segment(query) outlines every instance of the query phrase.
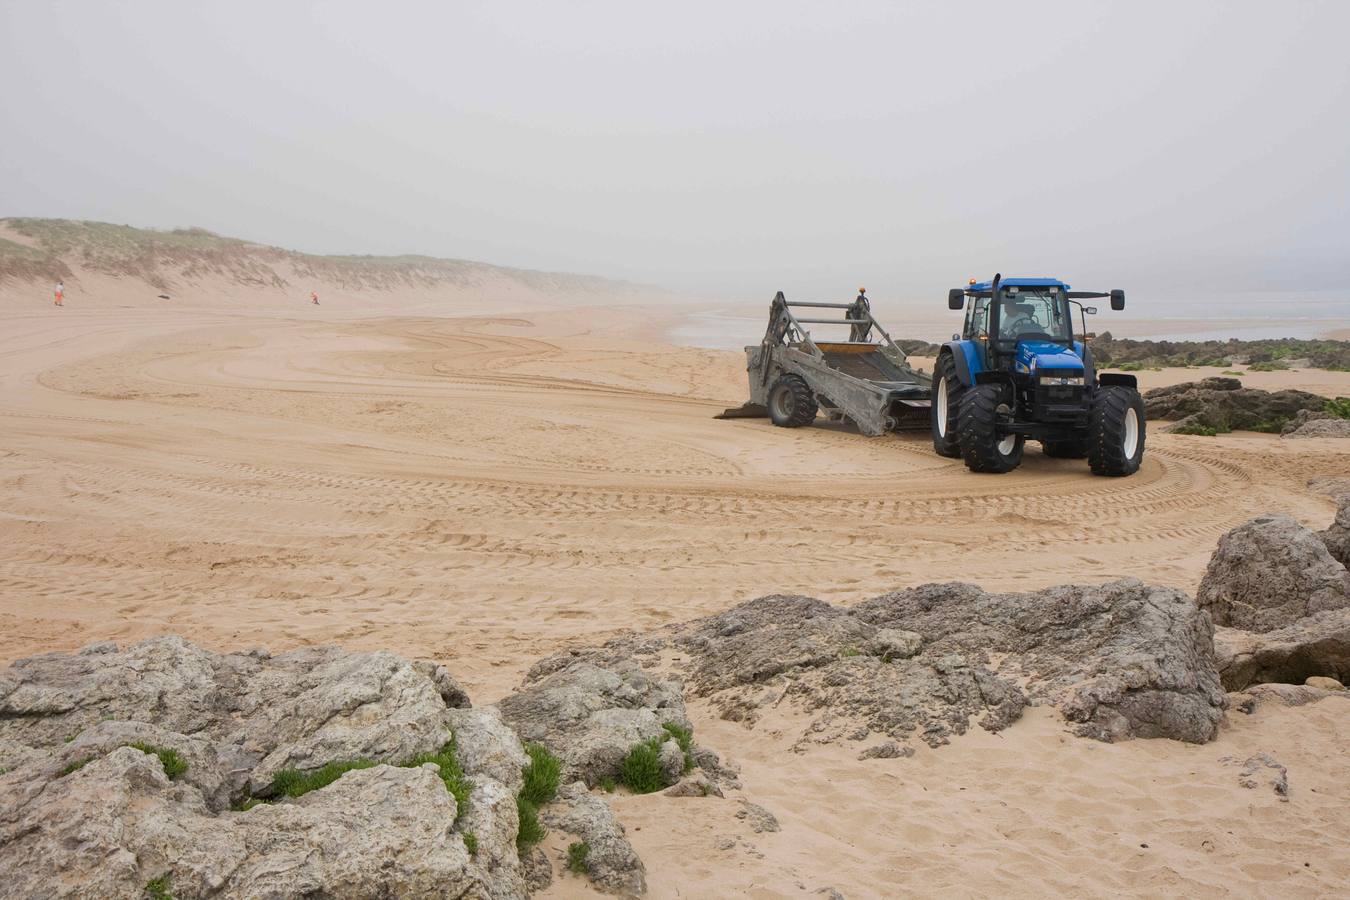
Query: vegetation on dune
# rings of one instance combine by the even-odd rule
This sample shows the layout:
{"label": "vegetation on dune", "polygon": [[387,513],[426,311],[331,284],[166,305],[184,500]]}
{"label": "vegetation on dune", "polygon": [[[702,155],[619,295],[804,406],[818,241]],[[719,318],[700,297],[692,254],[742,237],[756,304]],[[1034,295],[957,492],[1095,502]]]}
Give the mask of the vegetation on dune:
{"label": "vegetation on dune", "polygon": [[551,801],[556,795],[561,777],[561,761],[542,744],[530,742],[525,744],[525,749],[530,761],[522,770],[523,783],[517,797],[518,822],[517,847],[522,856],[548,834],[538,817],[538,808]]}
{"label": "vegetation on dune", "polygon": [[171,873],[166,873],[150,880],[145,885],[144,894],[147,900],[173,900],[171,889]]}
{"label": "vegetation on dune", "polygon": [[589,870],[588,862],[589,846],[585,841],[578,841],[569,845],[567,849],[567,869],[576,874],[586,874]]}
{"label": "vegetation on dune", "polygon": [[1333,370],[1350,369],[1350,341],[1281,338],[1250,340],[1204,341],[1165,341],[1116,339],[1108,331],[1090,342],[1093,354],[1099,367],[1128,371],[1136,371],[1153,367],[1216,367],[1247,363],[1252,371],[1275,371],[1289,368],[1288,360],[1306,360],[1312,367]]}
{"label": "vegetation on dune", "polygon": [[1337,418],[1346,419],[1350,419],[1350,397],[1337,397],[1326,402],[1325,408],[1326,412]]}
{"label": "vegetation on dune", "polygon": [[545,838],[547,831],[539,820],[537,807],[519,795],[517,801],[518,820],[517,845],[518,852],[523,856],[532,848]]}
{"label": "vegetation on dune", "polygon": [[662,740],[658,736],[633,746],[622,762],[620,768],[620,781],[636,794],[654,793],[668,786],[663,773],[659,757]]}
{"label": "vegetation on dune", "polygon": [[157,747],[141,742],[137,742],[127,745],[148,755],[153,755],[158,757],[166,775],[171,780],[176,780],[188,771],[188,763],[173,749]]}

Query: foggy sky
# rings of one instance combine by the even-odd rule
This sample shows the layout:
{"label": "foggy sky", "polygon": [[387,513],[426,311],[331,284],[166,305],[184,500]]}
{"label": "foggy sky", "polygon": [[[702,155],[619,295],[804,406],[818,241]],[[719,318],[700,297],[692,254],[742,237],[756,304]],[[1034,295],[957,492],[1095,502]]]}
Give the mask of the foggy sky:
{"label": "foggy sky", "polygon": [[1062,275],[1081,287],[1145,290],[1344,289],[1350,273],[1350,2],[906,3],[340,3],[0,1],[0,215],[61,216],[161,227],[192,226],[311,252],[429,254],[629,278],[712,295],[845,294],[864,282],[877,294],[939,290],[995,271]]}

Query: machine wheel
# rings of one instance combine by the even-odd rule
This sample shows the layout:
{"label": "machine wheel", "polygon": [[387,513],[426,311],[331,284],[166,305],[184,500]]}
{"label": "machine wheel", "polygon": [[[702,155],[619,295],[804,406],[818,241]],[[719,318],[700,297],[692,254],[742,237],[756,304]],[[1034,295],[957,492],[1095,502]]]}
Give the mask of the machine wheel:
{"label": "machine wheel", "polygon": [[966,390],[961,402],[957,429],[961,454],[968,468],[975,472],[1005,473],[1017,467],[1021,462],[1025,440],[1024,436],[1016,434],[999,435],[997,408],[1004,398],[1003,386],[995,384],[981,384]]}
{"label": "machine wheel", "polygon": [[961,452],[958,437],[958,418],[961,400],[967,389],[961,384],[952,356],[947,352],[940,356],[935,369],[931,392],[930,419],[934,449],[938,455],[950,458],[960,458]]}
{"label": "machine wheel", "polygon": [[794,374],[784,374],[778,378],[770,388],[767,405],[770,418],[774,425],[782,427],[798,427],[810,424],[815,419],[818,409],[818,404],[812,391],[801,377]]}
{"label": "machine wheel", "polygon": [[1075,459],[1084,459],[1088,454],[1088,441],[1086,436],[1056,440],[1042,440],[1042,448],[1044,455],[1054,458]]}
{"label": "machine wheel", "polygon": [[1099,388],[1092,402],[1089,422],[1088,459],[1092,474],[1106,476],[1129,476],[1139,469],[1144,452],[1146,431],[1145,406],[1137,390],[1122,386],[1107,386]]}

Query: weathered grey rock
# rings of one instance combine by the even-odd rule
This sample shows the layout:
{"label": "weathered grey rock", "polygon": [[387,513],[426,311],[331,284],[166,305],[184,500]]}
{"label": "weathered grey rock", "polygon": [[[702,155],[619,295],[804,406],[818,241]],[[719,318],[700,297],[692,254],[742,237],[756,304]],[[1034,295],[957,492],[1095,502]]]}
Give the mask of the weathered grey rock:
{"label": "weathered grey rock", "polygon": [[858,760],[905,758],[913,756],[915,751],[912,747],[902,746],[894,741],[888,741],[862,750],[857,756]]}
{"label": "weathered grey rock", "polygon": [[1328,700],[1332,702],[1350,702],[1350,693],[1328,690],[1315,686],[1270,682],[1251,685],[1240,694],[1230,694],[1230,697],[1246,696],[1256,704],[1271,703],[1292,707]]}
{"label": "weathered grey rock", "polygon": [[1332,557],[1344,566],[1350,567],[1350,491],[1338,495],[1338,510],[1334,521],[1327,529],[1319,533],[1318,536]]}
{"label": "weathered grey rock", "polygon": [[1310,675],[1324,675],[1343,682],[1350,676],[1350,609],[1340,609],[1320,613],[1300,619],[1282,628],[1264,632],[1253,632],[1223,627],[1216,629],[1214,644],[1217,664],[1225,689],[1236,691],[1267,682],[1301,685]]}
{"label": "weathered grey rock", "polygon": [[905,659],[916,655],[922,647],[922,636],[914,632],[891,628],[880,628],[869,642],[869,650],[875,655],[891,659]]}
{"label": "weathered grey rock", "polygon": [[673,739],[664,742],[660,748],[658,757],[663,777],[667,784],[674,784],[681,778],[685,769],[685,758],[684,753],[677,742]]}
{"label": "weathered grey rock", "polygon": [[740,800],[741,809],[735,814],[737,818],[746,821],[755,833],[772,832],[777,832],[781,830],[780,824],[774,815],[762,806],[747,800]]}
{"label": "weathered grey rock", "polygon": [[544,659],[531,670],[523,686],[498,704],[504,719],[524,740],[542,742],[564,762],[564,779],[583,779],[589,786],[617,776],[622,761],[635,744],[653,738],[666,739],[665,722],[692,728],[685,713],[682,687],[677,680],[656,680],[631,661],[619,660],[602,667],[568,654]]}
{"label": "weathered grey rock", "polygon": [[[350,653],[328,647],[272,656],[263,651],[216,655],[177,638],[158,638],[121,650],[110,644],[20,661],[0,675],[0,798],[0,881],[7,896],[137,897],[150,880],[169,873],[175,897],[408,896],[522,897],[526,893],[515,848],[518,766],[512,774],[506,762],[524,759],[517,739],[491,712],[451,711],[446,701],[462,703],[444,670],[384,653]],[[470,808],[460,811],[432,764],[406,768],[384,765],[348,772],[331,785],[296,798],[231,812],[250,786],[267,785],[280,764],[309,768],[359,758],[401,762],[447,743],[452,713],[457,714],[471,752],[462,761],[471,783]],[[127,746],[134,743],[176,751],[187,770],[171,781],[158,755]],[[467,829],[477,836],[478,854],[471,858],[462,837]]]}
{"label": "weathered grey rock", "polygon": [[530,894],[542,891],[552,884],[553,872],[552,864],[547,854],[542,848],[536,847],[527,854],[522,860],[523,875]]}
{"label": "weathered grey rock", "polygon": [[503,721],[499,710],[493,706],[479,709],[455,709],[448,712],[448,723],[454,734],[457,758],[466,773],[484,775],[503,784],[513,793],[518,792],[523,782],[522,770],[530,762],[515,734]]}
{"label": "weathered grey rock", "polygon": [[1350,572],[1330,555],[1322,539],[1287,515],[1264,515],[1232,529],[1221,538],[1197,593],[1197,603],[1211,614],[1215,624],[1261,632],[1276,630],[1316,613],[1350,607]]}
{"label": "weathered grey rock", "polygon": [[259,806],[247,812],[214,814],[193,787],[167,780],[157,758],[123,747],[62,778],[49,781],[41,791],[13,792],[6,790],[20,773],[5,775],[2,782],[7,802],[0,806],[0,870],[7,896],[138,897],[149,880],[169,874],[174,897],[247,897],[282,898],[299,896],[518,897],[525,893],[517,871],[488,872],[472,861],[458,833],[449,828],[455,814],[454,800],[430,769],[382,766],[348,773],[331,786],[287,803]]}
{"label": "weathered grey rock", "polygon": [[1225,377],[1210,377],[1202,380],[1153,389],[1143,394],[1149,420],[1164,420],[1231,430],[1278,430],[1302,410],[1321,411],[1326,403],[1325,398],[1308,392],[1291,390],[1273,392],[1243,387],[1239,379]]}
{"label": "weathered grey rock", "polygon": [[725,797],[722,789],[705,774],[697,770],[663,791],[664,796],[677,797]]}
{"label": "weathered grey rock", "polygon": [[600,797],[589,793],[584,782],[573,782],[562,787],[555,802],[541,810],[541,818],[545,824],[584,841],[590,847],[586,858],[589,878],[600,889],[625,896],[635,896],[646,892],[645,867],[627,839],[625,830],[605,801]]}
{"label": "weathered grey rock", "polygon": [[1281,430],[1281,436],[1286,437],[1292,436],[1302,428],[1312,422],[1334,419],[1331,413],[1321,409],[1315,410],[1305,409],[1297,412],[1294,417],[1285,423]]}

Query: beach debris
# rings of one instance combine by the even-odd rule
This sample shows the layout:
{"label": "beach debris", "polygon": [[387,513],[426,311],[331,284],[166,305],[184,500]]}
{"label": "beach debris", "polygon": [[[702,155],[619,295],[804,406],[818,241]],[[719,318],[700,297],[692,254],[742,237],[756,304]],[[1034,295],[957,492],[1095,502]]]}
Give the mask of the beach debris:
{"label": "beach debris", "polygon": [[754,833],[779,832],[781,827],[776,817],[761,805],[743,799],[738,801],[741,807],[736,813],[736,817],[746,822]]}
{"label": "beach debris", "polygon": [[[384,652],[350,653],[334,648],[309,648],[275,656],[263,651],[215,654],[176,637],[160,637],[124,648],[108,643],[18,661],[0,674],[0,856],[0,880],[14,896],[46,895],[54,882],[78,884],[86,896],[139,896],[148,882],[170,885],[175,896],[526,896],[516,845],[516,801],[523,750],[494,710],[450,707],[468,700],[448,671]],[[464,773],[453,791],[441,764],[456,764]],[[458,756],[451,727],[463,738],[464,754]]]}
{"label": "beach debris", "polygon": [[600,889],[625,896],[641,895],[646,890],[645,867],[627,838],[625,830],[603,798],[589,792],[585,782],[575,781],[560,788],[555,802],[541,810],[541,817],[548,826],[572,836],[585,843],[589,849],[585,857],[587,876]]}
{"label": "beach debris", "polygon": [[1234,757],[1224,757],[1219,761],[1233,765],[1242,765],[1238,775],[1238,782],[1243,788],[1254,789],[1258,787],[1263,774],[1262,769],[1268,769],[1274,772],[1268,783],[1282,802],[1289,802],[1289,787],[1287,769],[1268,753],[1261,753],[1240,761]]}

